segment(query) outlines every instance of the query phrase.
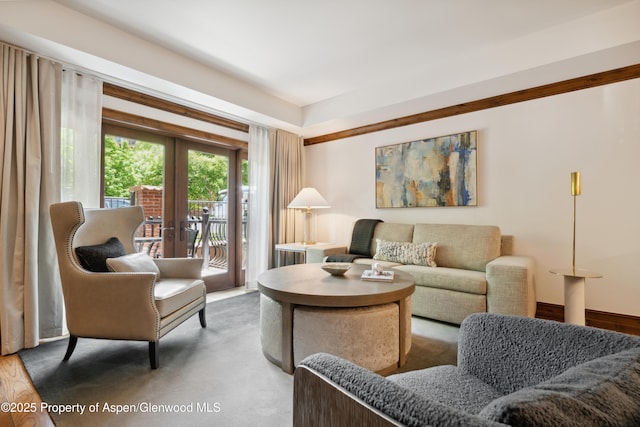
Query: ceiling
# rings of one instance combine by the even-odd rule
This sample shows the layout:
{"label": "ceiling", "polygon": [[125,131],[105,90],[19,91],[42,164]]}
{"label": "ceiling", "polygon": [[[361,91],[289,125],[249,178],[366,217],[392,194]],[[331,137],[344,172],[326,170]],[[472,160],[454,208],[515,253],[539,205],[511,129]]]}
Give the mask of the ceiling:
{"label": "ceiling", "polygon": [[319,0],[194,0],[168,1],[144,0],[55,0],[60,3],[201,62],[252,84],[295,105],[304,106],[389,81],[395,81],[465,54],[551,27],[623,3],[624,0],[542,0],[529,1],[509,0]]}
{"label": "ceiling", "polygon": [[[202,65],[269,97],[287,107],[300,110],[300,118],[277,118],[294,125],[304,133],[326,132],[329,128],[317,126],[326,122],[335,122],[333,128],[357,124],[359,120],[343,121],[369,112],[418,101],[426,96],[442,93],[558,62],[580,53],[576,40],[551,38],[555,31],[574,22],[587,22],[590,17],[638,0],[323,0],[180,0],[53,0],[60,5]],[[398,109],[395,113],[373,114],[368,120],[430,107],[429,102]],[[44,4],[52,0],[22,0],[13,3]],[[563,44],[573,50],[551,57],[549,52],[558,52]],[[513,59],[515,43],[522,47],[517,64]],[[245,108],[259,110],[248,101]]]}

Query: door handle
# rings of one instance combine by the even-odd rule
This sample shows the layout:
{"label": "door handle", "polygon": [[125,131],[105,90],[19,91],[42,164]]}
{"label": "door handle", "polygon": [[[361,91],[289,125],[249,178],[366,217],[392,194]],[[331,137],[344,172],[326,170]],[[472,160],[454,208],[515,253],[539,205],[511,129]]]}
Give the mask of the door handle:
{"label": "door handle", "polygon": [[185,239],[185,233],[188,229],[188,228],[183,220],[180,223],[180,241],[184,241]]}

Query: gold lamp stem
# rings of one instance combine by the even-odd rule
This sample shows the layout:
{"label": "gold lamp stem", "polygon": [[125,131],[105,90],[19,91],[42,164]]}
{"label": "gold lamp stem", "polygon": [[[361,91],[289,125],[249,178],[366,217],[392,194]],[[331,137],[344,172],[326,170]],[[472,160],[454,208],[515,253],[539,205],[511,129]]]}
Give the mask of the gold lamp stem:
{"label": "gold lamp stem", "polygon": [[573,201],[573,232],[572,253],[572,271],[575,275],[575,259],[576,237],[576,197],[574,194]]}
{"label": "gold lamp stem", "polygon": [[313,218],[312,214],[311,207],[307,207],[304,214],[304,228],[303,239],[305,245],[311,245],[316,243],[313,240],[312,231],[312,224]]}
{"label": "gold lamp stem", "polygon": [[573,231],[572,254],[572,271],[575,275],[575,258],[576,236],[576,197],[581,194],[580,172],[571,172],[571,193],[573,197]]}

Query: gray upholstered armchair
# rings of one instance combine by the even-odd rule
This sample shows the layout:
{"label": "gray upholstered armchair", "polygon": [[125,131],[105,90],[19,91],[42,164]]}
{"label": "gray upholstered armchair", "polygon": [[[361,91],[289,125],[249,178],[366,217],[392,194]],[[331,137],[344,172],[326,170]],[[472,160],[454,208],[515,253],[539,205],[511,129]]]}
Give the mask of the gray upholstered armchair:
{"label": "gray upholstered armchair", "polygon": [[66,319],[70,337],[64,360],[68,360],[76,346],[78,337],[148,341],[151,368],[156,369],[159,364],[159,339],[194,314],[199,313],[201,327],[205,327],[206,290],[201,277],[202,260],[184,258],[152,259],[145,254],[137,253],[134,241],[136,231],[144,219],[142,208],[138,206],[114,209],[84,209],[79,201],[50,205],[51,222],[55,239],[66,312]]}
{"label": "gray upholstered armchair", "polygon": [[460,327],[457,366],[440,366],[383,377],[336,356],[320,353],[309,356],[296,367],[294,378],[294,394],[293,423],[294,427],[363,425],[372,426],[534,426],[538,427],[579,426],[640,426],[640,337],[599,329],[532,318],[485,313],[468,315]]}

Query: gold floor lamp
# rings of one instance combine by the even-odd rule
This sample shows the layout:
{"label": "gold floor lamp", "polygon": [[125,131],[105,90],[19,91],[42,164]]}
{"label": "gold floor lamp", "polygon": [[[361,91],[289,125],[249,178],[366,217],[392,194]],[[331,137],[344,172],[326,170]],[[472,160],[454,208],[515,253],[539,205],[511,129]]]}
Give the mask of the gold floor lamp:
{"label": "gold floor lamp", "polygon": [[585,325],[585,278],[599,278],[603,276],[599,273],[583,270],[577,270],[575,261],[576,243],[576,197],[581,194],[580,172],[571,172],[571,194],[573,197],[573,225],[572,248],[572,262],[570,270],[564,269],[554,269],[550,270],[551,273],[564,276],[564,319],[566,323]]}

